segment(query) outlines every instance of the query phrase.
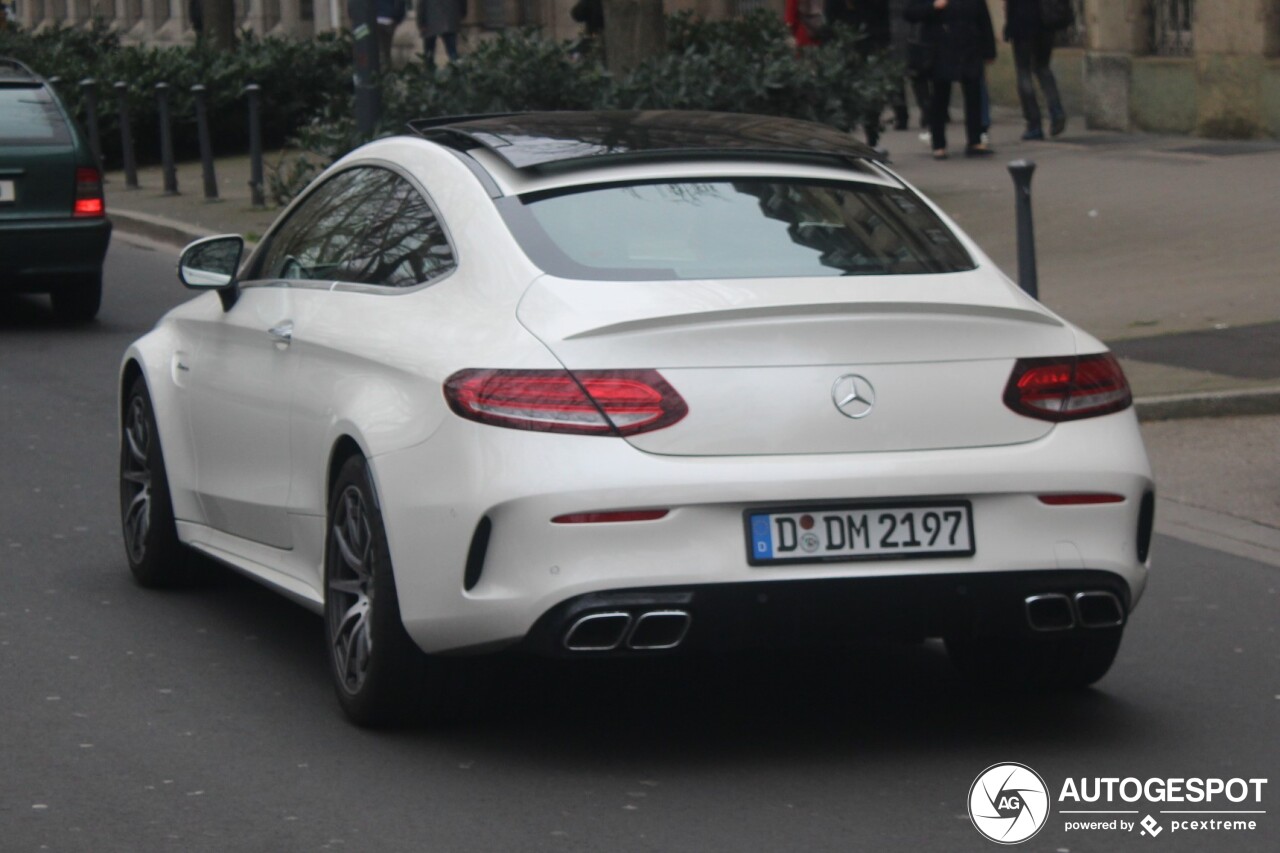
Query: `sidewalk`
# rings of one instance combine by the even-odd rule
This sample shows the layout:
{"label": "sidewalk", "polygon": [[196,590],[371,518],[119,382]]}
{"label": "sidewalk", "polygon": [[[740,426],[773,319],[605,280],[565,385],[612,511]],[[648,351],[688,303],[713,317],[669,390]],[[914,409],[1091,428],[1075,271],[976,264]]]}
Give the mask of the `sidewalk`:
{"label": "sidewalk", "polygon": [[[916,131],[887,131],[880,142],[891,152],[895,169],[941,205],[1011,277],[1016,278],[1017,262],[1013,184],[1005,165],[1022,157],[1038,164],[1032,185],[1040,298],[1046,305],[1108,343],[1121,358],[1138,400],[1139,415],[1148,420],[1235,414],[1280,413],[1280,240],[1276,235],[1275,211],[1280,192],[1280,141],[1227,142],[1197,138],[1090,132],[1074,117],[1064,135],[1048,142],[1020,142],[1021,120],[1016,111],[997,109],[991,134],[997,157],[984,160],[957,157],[935,162]],[[164,196],[159,167],[140,169],[138,190],[125,190],[122,172],[108,173],[107,209],[120,232],[139,234],[177,246],[213,233],[239,233],[256,241],[280,211],[255,209],[250,202],[248,157],[220,159],[216,165],[221,202],[204,202],[199,162],[178,167],[179,196]],[[279,154],[266,157],[268,175]]]}

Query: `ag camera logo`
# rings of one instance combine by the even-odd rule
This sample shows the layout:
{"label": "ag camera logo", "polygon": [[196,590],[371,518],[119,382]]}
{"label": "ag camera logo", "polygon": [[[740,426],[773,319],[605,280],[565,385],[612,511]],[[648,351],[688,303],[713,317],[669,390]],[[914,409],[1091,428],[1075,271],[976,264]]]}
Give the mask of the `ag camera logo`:
{"label": "ag camera logo", "polygon": [[1050,799],[1046,784],[1040,775],[1025,765],[1017,763],[999,763],[987,768],[974,781],[969,792],[968,809],[971,820],[976,829],[989,840],[1006,845],[1021,843],[1035,836],[1046,823],[1050,812]]}

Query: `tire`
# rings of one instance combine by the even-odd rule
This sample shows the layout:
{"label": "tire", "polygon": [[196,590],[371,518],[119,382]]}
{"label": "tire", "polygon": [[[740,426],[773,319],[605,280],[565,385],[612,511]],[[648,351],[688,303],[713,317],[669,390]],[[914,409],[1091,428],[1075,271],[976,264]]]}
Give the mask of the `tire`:
{"label": "tire", "polygon": [[448,689],[443,664],[423,654],[407,634],[402,621],[384,526],[365,460],[358,455],[348,458],[341,466],[330,495],[325,554],[325,635],[330,669],[339,703],[348,720],[362,727],[379,727],[405,722],[415,716],[436,717],[446,714]]}
{"label": "tire", "polygon": [[100,272],[74,277],[50,292],[53,310],[56,319],[65,323],[86,323],[92,321],[97,315],[100,309],[102,293],[102,276]]}
{"label": "tire", "polygon": [[191,555],[178,539],[164,461],[151,400],[144,379],[138,376],[130,386],[123,409],[120,456],[120,503],[122,530],[126,554],[133,577],[141,586],[154,588],[181,585],[192,579]]}
{"label": "tire", "polygon": [[1064,637],[1026,639],[978,636],[950,637],[945,642],[951,661],[965,676],[984,687],[1005,692],[1068,690],[1085,688],[1100,680],[1110,669],[1119,648],[1123,632],[1121,628],[1107,629],[1079,629]]}

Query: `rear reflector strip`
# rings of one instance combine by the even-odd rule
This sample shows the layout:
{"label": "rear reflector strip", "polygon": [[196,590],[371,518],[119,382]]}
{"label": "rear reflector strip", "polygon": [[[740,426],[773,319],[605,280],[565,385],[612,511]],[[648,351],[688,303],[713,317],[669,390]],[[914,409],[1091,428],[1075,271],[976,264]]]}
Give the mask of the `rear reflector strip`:
{"label": "rear reflector strip", "polygon": [[1074,493],[1072,494],[1054,494],[1040,495],[1039,500],[1043,503],[1050,506],[1066,506],[1120,503],[1125,500],[1124,496],[1110,493]]}
{"label": "rear reflector strip", "polygon": [[659,510],[641,510],[567,514],[554,517],[551,522],[558,524],[603,523],[618,522],[648,521],[660,519],[668,515],[669,511],[665,509]]}

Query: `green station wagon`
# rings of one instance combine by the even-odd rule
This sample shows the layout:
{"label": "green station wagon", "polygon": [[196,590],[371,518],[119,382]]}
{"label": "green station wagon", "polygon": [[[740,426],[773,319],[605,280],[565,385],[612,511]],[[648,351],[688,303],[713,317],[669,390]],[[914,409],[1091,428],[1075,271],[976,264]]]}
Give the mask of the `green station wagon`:
{"label": "green station wagon", "polygon": [[112,227],[106,216],[101,171],[81,133],[48,82],[17,61],[0,57],[0,289],[12,292],[50,293],[56,317],[68,322],[85,322],[95,318],[101,302],[103,265]]}

